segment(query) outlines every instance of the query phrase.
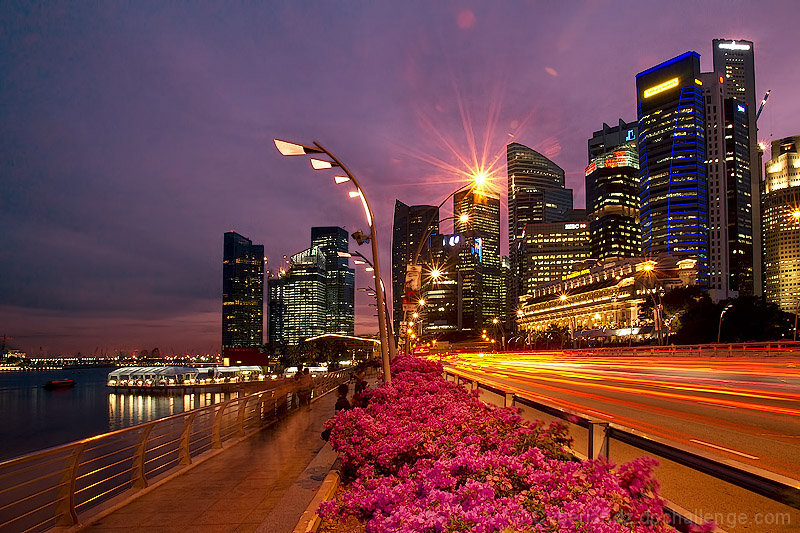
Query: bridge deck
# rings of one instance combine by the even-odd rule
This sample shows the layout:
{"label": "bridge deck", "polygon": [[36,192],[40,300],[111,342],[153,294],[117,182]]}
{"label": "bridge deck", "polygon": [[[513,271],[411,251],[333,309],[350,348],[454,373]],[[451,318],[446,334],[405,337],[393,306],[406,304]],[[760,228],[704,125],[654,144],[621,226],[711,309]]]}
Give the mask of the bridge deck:
{"label": "bridge deck", "polygon": [[320,437],[323,424],[333,414],[336,395],[330,393],[313,402],[311,407],[302,408],[268,428],[220,453],[106,516],[89,522],[83,532],[164,532],[185,533],[189,531],[218,532],[259,532],[279,533],[292,531],[334,462],[336,454]]}

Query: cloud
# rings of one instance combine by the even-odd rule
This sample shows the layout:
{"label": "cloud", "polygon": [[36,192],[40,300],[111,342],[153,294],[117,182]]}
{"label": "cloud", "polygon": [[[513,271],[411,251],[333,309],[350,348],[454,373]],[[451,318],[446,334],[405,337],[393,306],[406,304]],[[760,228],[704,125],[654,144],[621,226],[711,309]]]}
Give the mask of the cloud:
{"label": "cloud", "polygon": [[545,67],[545,71],[548,72],[546,73],[553,77],[558,77],[558,73],[554,68],[547,66],[549,67]]}

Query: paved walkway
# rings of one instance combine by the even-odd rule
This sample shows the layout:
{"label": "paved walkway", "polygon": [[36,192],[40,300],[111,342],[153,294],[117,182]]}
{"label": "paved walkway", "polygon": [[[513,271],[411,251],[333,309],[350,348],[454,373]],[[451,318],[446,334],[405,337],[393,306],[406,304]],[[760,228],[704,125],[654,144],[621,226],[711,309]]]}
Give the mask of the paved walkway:
{"label": "paved walkway", "polygon": [[291,533],[336,459],[336,453],[320,437],[323,424],[333,414],[336,395],[332,392],[313,402],[311,406],[290,414],[273,426],[231,447],[103,518],[91,521],[83,531],[94,532],[164,532],[185,533],[189,531],[212,532],[230,532]]}

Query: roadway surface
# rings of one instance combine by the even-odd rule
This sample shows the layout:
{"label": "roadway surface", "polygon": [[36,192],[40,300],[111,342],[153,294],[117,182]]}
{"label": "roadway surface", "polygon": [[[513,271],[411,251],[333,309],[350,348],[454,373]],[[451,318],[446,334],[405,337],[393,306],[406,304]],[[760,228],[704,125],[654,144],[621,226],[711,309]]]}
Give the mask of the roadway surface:
{"label": "roadway surface", "polygon": [[[783,482],[800,487],[800,442],[800,356],[760,357],[700,357],[689,355],[660,356],[571,354],[567,351],[526,353],[458,354],[443,361],[448,368],[465,377],[600,421],[608,421],[678,445],[722,462],[742,464],[756,473],[773,473],[784,477]],[[611,460],[618,464],[646,455],[654,456],[660,464],[655,473],[661,485],[661,493],[674,509],[687,516],[714,521],[725,532],[769,533],[800,532],[800,501],[790,507],[723,481],[617,441],[611,441],[609,451]],[[568,422],[574,441],[574,449],[585,454],[588,436],[586,430]],[[552,422],[552,417],[523,406],[522,416]],[[481,398],[492,403],[502,403],[502,398],[487,392]]]}

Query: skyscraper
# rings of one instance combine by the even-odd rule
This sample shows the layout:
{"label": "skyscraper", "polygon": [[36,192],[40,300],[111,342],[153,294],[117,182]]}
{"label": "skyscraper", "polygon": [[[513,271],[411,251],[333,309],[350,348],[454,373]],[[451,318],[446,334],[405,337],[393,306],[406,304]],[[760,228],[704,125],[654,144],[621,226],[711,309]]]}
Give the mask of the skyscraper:
{"label": "skyscraper", "polygon": [[654,255],[665,252],[696,259],[700,286],[708,286],[708,188],[705,163],[706,155],[704,110],[699,53],[687,52],[636,75],[638,118],[638,139],[640,191],[640,215],[643,254]]}
{"label": "skyscraper", "polygon": [[522,293],[522,289],[518,282],[522,276],[522,263],[525,225],[533,223],[554,222],[565,220],[573,206],[572,189],[565,189],[565,174],[564,170],[542,154],[519,143],[512,143],[507,146],[509,241],[509,255],[513,284],[509,289],[514,302]]}
{"label": "skyscraper", "polygon": [[326,258],[319,247],[313,247],[292,256],[290,262],[290,267],[283,291],[284,326],[285,344],[290,345],[295,345],[307,338],[325,333],[327,321],[328,301],[327,274],[325,268]]}
{"label": "skyscraper", "polygon": [[263,339],[264,249],[263,245],[253,245],[252,241],[235,232],[231,231],[224,234],[223,253],[222,337],[222,352],[234,348],[261,346]]}
{"label": "skyscraper", "polygon": [[589,225],[582,215],[586,215],[583,210],[576,210],[573,219],[568,222],[540,223],[528,224],[525,229],[525,238],[522,286],[525,294],[532,294],[536,288],[551,282],[560,281],[573,272],[575,265],[586,261],[590,256]]}
{"label": "skyscraper", "polygon": [[423,296],[425,303],[421,310],[423,315],[423,331],[427,334],[461,329],[463,325],[462,316],[463,309],[461,293],[463,282],[458,268],[461,252],[466,240],[462,235],[456,234],[440,235],[430,238],[430,245],[426,253],[425,262],[430,265],[430,272],[426,273],[425,284],[423,288]]}
{"label": "skyscraper", "polygon": [[424,253],[425,244],[420,241],[427,235],[437,235],[439,226],[439,210],[436,206],[422,205],[409,206],[396,199],[394,214],[392,246],[392,303],[394,327],[394,331],[400,331],[400,322],[403,318],[402,299],[407,266],[413,261],[417,250],[422,250],[421,254]]}
{"label": "skyscraper", "polygon": [[352,335],[354,331],[354,306],[355,284],[355,271],[349,267],[348,257],[339,257],[338,253],[349,253],[348,233],[343,227],[311,227],[311,246],[319,248],[325,257],[325,266],[327,281],[327,314],[325,332]]}
{"label": "skyscraper", "polygon": [[766,170],[763,199],[763,227],[765,294],[767,300],[780,306],[784,311],[795,312],[800,298],[800,135],[772,141],[771,146],[771,158],[765,165]]}
{"label": "skyscraper", "polygon": [[602,130],[596,132],[588,142],[590,159],[585,174],[586,207],[589,224],[590,246],[590,254],[592,258],[603,260],[613,258],[638,256],[641,252],[641,236],[639,216],[639,168],[636,141],[637,124],[626,124],[620,119],[619,126],[612,128],[604,123]]}
{"label": "skyscraper", "polygon": [[709,288],[713,299],[720,300],[737,296],[753,294],[753,237],[751,211],[751,191],[749,141],[746,104],[729,97],[724,78],[719,72],[701,74],[705,100],[708,188],[709,192]]}
{"label": "skyscraper", "polygon": [[[467,239],[460,253],[458,268],[462,281],[462,329],[473,329],[491,322],[492,318],[503,318],[501,293],[503,285],[500,252],[500,199],[498,195],[485,189],[472,188],[454,194],[454,228],[456,233]],[[468,214],[468,221],[463,223],[460,219],[462,214]]]}
{"label": "skyscraper", "polygon": [[[758,145],[756,117],[757,107],[754,62],[754,46],[752,41],[720,39],[714,39],[712,43],[713,65],[714,71],[723,76],[727,97],[735,99],[746,106],[746,126],[748,134],[748,145],[749,157],[747,163],[750,173],[750,182],[749,186],[750,200],[749,213],[750,219],[749,228],[761,228],[761,209],[759,195],[762,174],[760,153]],[[745,289],[739,291],[747,293],[749,284],[752,284],[752,294],[761,295],[763,280],[761,251],[762,247],[760,231],[751,231],[752,245],[744,245],[745,257],[749,248],[752,267],[740,269],[752,272],[752,281],[744,280]],[[740,221],[738,226],[745,227],[745,223]],[[738,209],[743,209],[740,201]],[[744,189],[740,195],[744,196]]]}

